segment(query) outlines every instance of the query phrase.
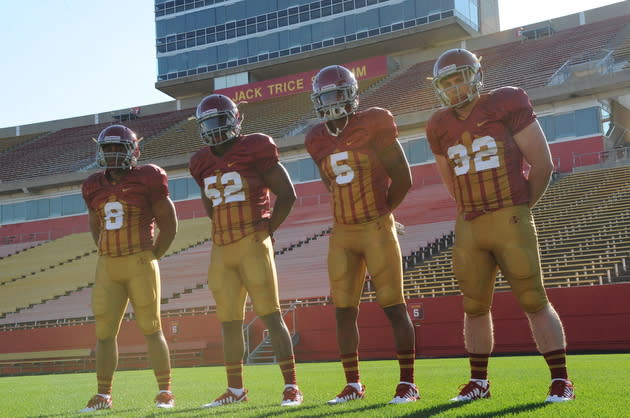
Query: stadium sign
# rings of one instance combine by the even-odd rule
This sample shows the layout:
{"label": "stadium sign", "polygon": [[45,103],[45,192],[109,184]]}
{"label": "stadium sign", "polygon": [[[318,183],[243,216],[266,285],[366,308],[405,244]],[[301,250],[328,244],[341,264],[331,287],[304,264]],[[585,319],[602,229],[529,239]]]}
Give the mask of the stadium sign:
{"label": "stadium sign", "polygon": [[[222,94],[230,98],[235,102],[253,102],[311,91],[312,85],[312,79],[320,69],[310,71],[273,79],[217,90],[213,93]],[[358,80],[370,79],[376,77],[387,75],[387,56],[379,56],[372,58],[341,64],[352,71]]]}

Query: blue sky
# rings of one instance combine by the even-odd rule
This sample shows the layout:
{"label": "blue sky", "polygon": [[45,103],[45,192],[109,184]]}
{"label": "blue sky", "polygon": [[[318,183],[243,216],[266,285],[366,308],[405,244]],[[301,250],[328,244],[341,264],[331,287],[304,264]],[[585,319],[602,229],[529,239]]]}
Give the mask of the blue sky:
{"label": "blue sky", "polygon": [[[110,111],[173,100],[153,87],[158,73],[154,47],[155,39],[154,0],[1,0],[0,5],[0,56],[4,58],[0,70],[0,128]],[[617,2],[601,0],[499,0],[500,17],[502,30],[549,19]]]}

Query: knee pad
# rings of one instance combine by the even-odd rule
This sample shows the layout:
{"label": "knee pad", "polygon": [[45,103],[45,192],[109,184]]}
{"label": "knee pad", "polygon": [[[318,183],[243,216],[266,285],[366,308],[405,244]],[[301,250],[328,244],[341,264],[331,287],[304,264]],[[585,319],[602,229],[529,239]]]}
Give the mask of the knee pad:
{"label": "knee pad", "polygon": [[96,338],[100,340],[104,340],[114,338],[117,336],[119,329],[120,323],[116,323],[109,320],[105,317],[99,317],[101,316],[95,318],[96,322],[95,328]]}
{"label": "knee pad", "polygon": [[527,313],[535,313],[541,310],[548,304],[548,300],[546,294],[544,290],[540,291],[533,289],[521,292],[515,295],[517,298],[523,310]]}
{"label": "knee pad", "polygon": [[161,330],[161,322],[159,316],[155,315],[152,308],[146,309],[135,307],[135,312],[136,322],[141,331],[143,335],[150,335],[156,332]]}
{"label": "knee pad", "polygon": [[473,317],[477,317],[482,316],[490,312],[490,306],[487,304],[473,299],[469,297],[464,296],[463,300],[463,304],[464,312],[469,316]]}
{"label": "knee pad", "polygon": [[506,278],[510,283],[514,294],[523,310],[528,313],[535,313],[545,307],[548,301],[543,285],[539,261],[536,248],[506,248],[501,255],[503,260],[507,260],[502,267],[503,273]]}

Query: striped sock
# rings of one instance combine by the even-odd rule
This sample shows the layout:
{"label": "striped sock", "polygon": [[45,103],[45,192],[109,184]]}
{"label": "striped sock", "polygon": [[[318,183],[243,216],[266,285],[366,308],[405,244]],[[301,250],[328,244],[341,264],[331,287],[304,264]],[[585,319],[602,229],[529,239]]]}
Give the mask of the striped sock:
{"label": "striped sock", "polygon": [[228,386],[232,388],[243,388],[243,363],[241,360],[240,362],[230,363],[225,363],[226,370],[227,376]]}
{"label": "striped sock", "polygon": [[111,395],[112,391],[112,387],[113,375],[111,376],[107,376],[97,375],[97,393],[102,394]]}
{"label": "striped sock", "polygon": [[484,354],[468,353],[469,357],[470,366],[471,372],[471,379],[487,380],[488,372],[488,363],[490,354]]}
{"label": "striped sock", "polygon": [[297,385],[296,374],[295,360],[295,356],[291,356],[289,357],[278,361],[284,380],[285,384]]}
{"label": "striped sock", "polygon": [[169,369],[162,371],[154,371],[158,386],[160,391],[164,390],[165,391],[171,391],[171,371],[172,370]]}
{"label": "striped sock", "polygon": [[403,382],[414,383],[414,369],[415,351],[413,348],[412,350],[400,351],[397,352],[397,357],[400,369],[400,381]]}
{"label": "striped sock", "polygon": [[360,379],[358,360],[358,352],[356,351],[354,352],[345,354],[341,354],[340,357],[344,370],[345,375],[347,383],[359,383]]}
{"label": "striped sock", "polygon": [[561,350],[550,351],[552,352],[542,353],[550,369],[551,379],[568,379],[568,374],[566,366],[566,349],[559,349]]}

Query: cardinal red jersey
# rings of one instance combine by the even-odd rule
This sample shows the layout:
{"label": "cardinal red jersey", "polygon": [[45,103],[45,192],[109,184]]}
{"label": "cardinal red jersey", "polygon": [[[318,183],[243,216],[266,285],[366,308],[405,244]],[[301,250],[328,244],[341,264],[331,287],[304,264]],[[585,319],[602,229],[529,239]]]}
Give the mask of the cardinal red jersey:
{"label": "cardinal red jersey", "polygon": [[481,95],[468,117],[464,120],[460,120],[453,109],[448,108],[439,110],[431,117],[427,125],[427,138],[434,154],[446,157],[454,173],[454,193],[460,212],[470,212],[491,211],[504,207],[527,203],[529,201],[527,181],[523,173],[523,155],[514,140],[514,135],[535,121],[535,115],[527,94],[521,88],[505,87]]}
{"label": "cardinal red jersey", "polygon": [[154,227],[154,215],[152,211],[153,204],[169,196],[167,174],[162,168],[152,164],[136,167],[132,167],[127,175],[118,183],[113,183],[109,180],[104,172],[95,173],[86,179],[82,186],[83,197],[88,208],[97,214],[100,220],[100,232],[98,245],[99,255],[118,257],[153,249]]}
{"label": "cardinal red jersey", "polygon": [[321,175],[329,181],[332,192],[333,215],[336,223],[355,224],[371,221],[391,211],[386,202],[389,183],[389,177],[378,156],[380,152],[397,140],[398,132],[393,116],[388,110],[380,108],[369,108],[350,117],[347,125],[338,136],[331,135],[323,122],[313,127],[306,137],[305,144],[307,150],[319,168]]}
{"label": "cardinal red jersey", "polygon": [[260,133],[241,136],[223,156],[214,155],[211,147],[205,147],[194,154],[190,161],[189,167],[190,173],[212,204],[212,233],[214,243],[221,245],[232,243],[257,230],[267,229],[270,215],[270,200],[269,189],[264,182],[263,174],[279,162],[277,147],[271,137]]}

